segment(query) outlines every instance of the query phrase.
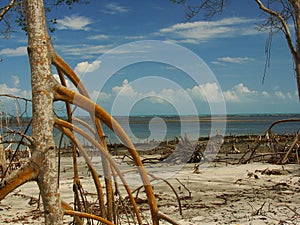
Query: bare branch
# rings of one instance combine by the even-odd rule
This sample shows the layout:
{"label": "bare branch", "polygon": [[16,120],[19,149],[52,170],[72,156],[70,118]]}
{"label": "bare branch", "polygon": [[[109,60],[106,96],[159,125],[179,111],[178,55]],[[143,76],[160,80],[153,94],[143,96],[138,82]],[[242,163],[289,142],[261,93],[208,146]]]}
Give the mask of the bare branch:
{"label": "bare branch", "polygon": [[265,12],[273,16],[279,20],[283,28],[283,33],[284,31],[285,35],[289,48],[296,63],[297,59],[297,53],[293,44],[291,35],[290,30],[288,26],[288,25],[283,17],[277,12],[268,8],[259,0],[255,0],[261,9]]}
{"label": "bare branch", "polygon": [[6,13],[14,6],[15,0],[11,0],[9,4],[2,8],[1,7],[0,20],[1,21]]}
{"label": "bare branch", "polygon": [[205,18],[210,18],[217,14],[222,12],[225,6],[226,0],[202,0],[199,4],[195,5],[190,5],[187,0],[179,0],[173,2],[180,4],[184,4],[184,5],[186,9],[186,16],[187,20],[189,20],[196,16],[202,12],[203,12]]}
{"label": "bare branch", "polygon": [[22,167],[10,174],[1,181],[0,186],[0,200],[2,200],[8,194],[15,189],[29,181],[32,181],[36,179],[39,173],[39,171],[40,167],[32,160],[30,160],[30,161],[23,165]]}
{"label": "bare branch", "polygon": [[17,96],[10,94],[0,94],[0,97],[6,97],[10,98],[19,99],[29,102],[31,102],[31,99],[26,98],[18,96]]}

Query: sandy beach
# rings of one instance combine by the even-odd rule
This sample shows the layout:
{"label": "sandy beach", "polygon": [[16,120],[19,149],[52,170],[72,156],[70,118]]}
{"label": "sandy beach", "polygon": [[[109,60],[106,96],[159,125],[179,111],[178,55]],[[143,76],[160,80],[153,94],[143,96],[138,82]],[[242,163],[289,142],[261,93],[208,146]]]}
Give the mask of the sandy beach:
{"label": "sandy beach", "polygon": [[[300,165],[292,164],[282,166],[256,162],[242,165],[228,165],[224,163],[212,163],[208,165],[203,164],[199,166],[200,172],[194,173],[194,164],[189,164],[173,167],[161,167],[157,164],[147,165],[147,170],[157,177],[161,177],[170,183],[179,196],[180,204],[169,186],[162,180],[153,181],[153,186],[160,211],[169,216],[180,224],[188,225],[207,224],[275,224],[300,224],[300,210],[299,206],[300,196]],[[42,204],[38,205],[38,188],[35,182],[30,182],[15,190],[0,203],[0,224],[43,224]],[[61,163],[60,195],[63,200],[71,205],[74,201],[72,189],[73,182],[72,163],[71,158],[63,157]],[[91,176],[87,169],[83,157],[78,157],[80,177],[87,201],[92,204],[96,202],[96,193]],[[143,216],[149,218],[149,211],[143,191],[137,197],[139,206]],[[133,190],[140,185],[136,180],[136,175],[127,173],[125,177]],[[65,215],[65,224],[69,224],[73,219]],[[124,220],[121,224],[126,224],[124,216],[120,215]],[[93,158],[96,166],[98,158]],[[120,158],[116,158],[116,162],[121,162]],[[162,220],[161,224],[169,224]],[[101,175],[101,169],[98,174]]]}

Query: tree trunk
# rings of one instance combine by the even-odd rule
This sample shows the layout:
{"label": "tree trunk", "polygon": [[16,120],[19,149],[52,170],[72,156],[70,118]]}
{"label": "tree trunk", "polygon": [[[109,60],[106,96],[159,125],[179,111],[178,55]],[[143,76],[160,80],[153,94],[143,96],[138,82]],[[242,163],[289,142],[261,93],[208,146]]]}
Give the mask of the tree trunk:
{"label": "tree trunk", "polygon": [[32,151],[33,160],[41,167],[37,180],[38,185],[40,190],[43,202],[45,217],[45,224],[48,225],[53,224],[58,225],[63,224],[63,216],[60,197],[58,187],[57,171],[55,146],[53,138],[53,127],[54,123],[53,104],[53,88],[54,82],[52,81],[51,60],[49,49],[49,37],[47,32],[43,0],[24,0],[25,4],[27,21],[28,47],[28,52],[31,70],[32,94],[32,115],[33,119],[32,126],[32,136],[35,142]]}
{"label": "tree trunk", "polygon": [[[1,168],[0,178],[3,174],[4,176],[4,173],[7,167],[6,162],[6,158],[5,149],[2,142],[2,138],[0,135],[0,170]],[[1,117],[0,119],[2,119]]]}
{"label": "tree trunk", "polygon": [[294,57],[295,69],[297,83],[298,93],[298,97],[300,101],[300,1],[298,0],[294,0],[296,1],[292,1],[292,3],[294,7],[296,13],[295,14],[295,25],[296,37],[295,35],[296,43],[296,57]]}

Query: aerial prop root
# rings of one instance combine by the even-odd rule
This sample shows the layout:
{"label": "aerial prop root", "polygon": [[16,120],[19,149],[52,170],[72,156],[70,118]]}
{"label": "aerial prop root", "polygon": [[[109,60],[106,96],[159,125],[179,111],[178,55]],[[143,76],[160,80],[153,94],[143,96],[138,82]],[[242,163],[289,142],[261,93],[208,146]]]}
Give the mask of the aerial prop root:
{"label": "aerial prop root", "polygon": [[[127,183],[123,175],[122,176],[122,172],[107,151],[105,151],[101,145],[97,141],[84,131],[74,125],[60,119],[56,119],[56,125],[72,130],[77,133],[81,135],[89,141],[97,148],[99,149],[101,153],[109,162],[112,167],[116,172],[120,178],[128,194],[134,209],[135,213],[140,224],[142,224],[141,216],[140,216],[138,208],[134,198],[128,184]],[[92,162],[90,160],[88,155],[84,149],[77,140],[76,142],[77,146],[78,146],[80,151],[83,155],[88,165],[93,168]],[[69,136],[70,135],[67,131],[63,131]]]}
{"label": "aerial prop root", "polygon": [[147,196],[148,201],[150,206],[152,218],[154,225],[158,224],[158,211],[153,192],[149,179],[137,152],[133,144],[125,132],[116,120],[108,114],[105,110],[95,103],[88,98],[80,94],[61,86],[57,86],[55,92],[55,100],[59,100],[67,102],[74,104],[91,113],[94,111],[96,117],[102,121],[106,126],[112,130],[126,147],[128,151],[131,155],[135,163],[138,168],[141,178],[142,179]]}
{"label": "aerial prop root", "polygon": [[[52,64],[56,67],[60,77],[61,83],[66,87],[66,83],[63,75],[66,75],[76,87],[79,92],[80,93],[84,96],[90,99],[90,97],[87,91],[82,83],[80,79],[70,66],[63,60],[55,50],[52,44],[49,46],[51,47],[52,59]],[[109,220],[112,220],[114,216],[115,218],[113,207],[114,197],[113,192],[112,183],[111,179],[105,179],[106,188],[107,204],[107,211],[108,211],[107,215]],[[96,129],[93,133],[97,133],[98,138],[105,149],[107,151],[106,141],[105,139],[105,135],[100,122],[97,118],[92,115],[94,114],[90,112],[90,117],[92,118],[95,125]],[[105,158],[103,160],[102,158],[102,162],[104,173],[106,178],[110,178],[111,177],[111,173],[110,168]],[[67,109],[69,108],[67,104]],[[67,114],[70,116],[70,113]]]}

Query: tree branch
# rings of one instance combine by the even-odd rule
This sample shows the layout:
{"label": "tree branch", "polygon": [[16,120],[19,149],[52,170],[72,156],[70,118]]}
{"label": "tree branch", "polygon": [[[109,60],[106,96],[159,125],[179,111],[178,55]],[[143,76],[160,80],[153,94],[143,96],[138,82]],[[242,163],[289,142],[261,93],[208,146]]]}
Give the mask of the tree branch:
{"label": "tree branch", "polygon": [[15,0],[11,0],[10,3],[1,9],[2,10],[0,14],[0,21],[1,21],[6,13],[14,6]]}
{"label": "tree branch", "polygon": [[258,4],[260,9],[269,14],[272,16],[276,17],[280,22],[282,25],[285,36],[290,50],[292,55],[295,62],[296,64],[297,60],[297,53],[295,49],[293,44],[291,35],[290,30],[288,26],[288,25],[283,17],[277,12],[270,9],[265,6],[264,5],[260,0],[255,0],[257,4]]}
{"label": "tree branch", "polygon": [[29,99],[22,97],[17,96],[10,94],[0,94],[0,97],[6,97],[10,98],[19,99],[26,101],[31,102],[31,99]]}
{"label": "tree branch", "polygon": [[2,200],[8,194],[15,189],[29,181],[32,181],[36,179],[39,173],[40,168],[37,163],[36,163],[32,160],[30,160],[20,168],[12,173],[10,174],[1,181],[0,186],[0,200]]}

